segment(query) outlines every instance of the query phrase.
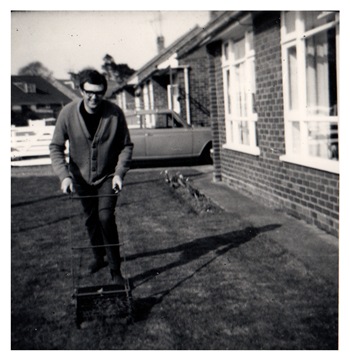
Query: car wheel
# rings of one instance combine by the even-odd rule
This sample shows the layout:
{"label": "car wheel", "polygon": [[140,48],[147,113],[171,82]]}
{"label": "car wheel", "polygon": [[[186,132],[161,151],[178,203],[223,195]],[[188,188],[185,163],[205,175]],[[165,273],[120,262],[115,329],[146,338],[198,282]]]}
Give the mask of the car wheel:
{"label": "car wheel", "polygon": [[206,145],[206,146],[202,152],[200,159],[201,159],[201,163],[206,164],[213,164],[212,148],[212,144],[210,143]]}

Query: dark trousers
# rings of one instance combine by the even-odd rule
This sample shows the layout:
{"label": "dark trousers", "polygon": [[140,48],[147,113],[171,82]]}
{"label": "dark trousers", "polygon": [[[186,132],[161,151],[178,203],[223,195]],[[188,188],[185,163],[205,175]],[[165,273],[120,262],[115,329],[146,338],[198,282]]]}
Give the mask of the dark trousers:
{"label": "dark trousers", "polygon": [[112,187],[112,182],[111,178],[107,178],[103,183],[96,186],[91,186],[87,184],[76,184],[76,190],[78,195],[82,197],[81,201],[86,219],[85,223],[92,246],[111,245],[106,247],[93,247],[93,253],[96,260],[102,260],[106,253],[108,260],[110,269],[115,270],[120,270],[121,256],[120,258],[119,240],[116,222],[116,209],[117,197]]}

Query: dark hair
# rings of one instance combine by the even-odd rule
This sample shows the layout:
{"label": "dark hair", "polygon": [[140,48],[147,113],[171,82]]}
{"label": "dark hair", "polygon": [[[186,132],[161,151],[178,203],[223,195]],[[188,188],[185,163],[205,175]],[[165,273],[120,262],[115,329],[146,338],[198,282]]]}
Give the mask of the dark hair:
{"label": "dark hair", "polygon": [[107,89],[107,81],[105,77],[97,71],[93,69],[86,69],[84,70],[83,70],[78,74],[79,78],[79,86],[81,90],[85,90],[84,89],[83,87],[86,82],[97,85],[103,85],[104,87],[104,91],[108,90]]}

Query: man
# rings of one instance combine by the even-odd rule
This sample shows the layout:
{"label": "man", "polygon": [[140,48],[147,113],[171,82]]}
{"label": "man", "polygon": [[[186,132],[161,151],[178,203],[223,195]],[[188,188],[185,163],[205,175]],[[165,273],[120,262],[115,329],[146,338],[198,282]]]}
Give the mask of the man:
{"label": "man", "polygon": [[[124,177],[130,166],[133,148],[124,114],[119,107],[103,99],[107,86],[106,78],[95,70],[83,70],[79,75],[81,100],[73,101],[64,107],[59,114],[50,147],[50,155],[54,172],[60,178],[63,193],[75,192],[80,196],[86,219],[86,225],[92,247],[94,260],[88,268],[92,274],[107,266],[104,257],[106,253],[113,282],[117,284],[125,284],[120,268],[121,260],[119,247],[118,234],[115,216],[115,210],[117,198],[114,192],[122,190]],[[64,152],[67,139],[69,143],[69,164],[66,163]],[[113,246],[99,247],[104,244]]]}

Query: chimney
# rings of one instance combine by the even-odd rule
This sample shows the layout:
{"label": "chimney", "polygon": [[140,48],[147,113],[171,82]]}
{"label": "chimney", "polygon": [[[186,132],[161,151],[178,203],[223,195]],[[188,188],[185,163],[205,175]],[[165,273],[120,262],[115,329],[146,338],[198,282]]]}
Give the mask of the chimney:
{"label": "chimney", "polygon": [[157,48],[158,54],[162,52],[163,51],[165,47],[164,44],[165,44],[164,35],[163,37],[162,35],[157,37]]}

